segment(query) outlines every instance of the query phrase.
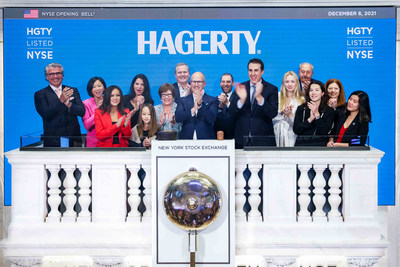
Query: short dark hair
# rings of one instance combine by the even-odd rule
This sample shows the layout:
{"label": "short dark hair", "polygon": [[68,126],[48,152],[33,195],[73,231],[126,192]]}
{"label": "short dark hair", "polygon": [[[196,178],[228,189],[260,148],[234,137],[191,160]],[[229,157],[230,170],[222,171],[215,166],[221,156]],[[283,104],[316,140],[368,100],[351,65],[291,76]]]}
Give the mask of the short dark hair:
{"label": "short dark hair", "polygon": [[221,75],[220,81],[221,81],[223,76],[230,76],[233,83],[233,80],[234,82],[233,75],[229,73],[225,73]]}
{"label": "short dark hair", "polygon": [[[368,94],[363,91],[359,90],[358,91],[354,91],[349,97],[349,100],[352,95],[357,95],[359,98],[359,115],[360,121],[372,122],[371,121],[372,117],[371,114],[369,98]],[[346,114],[348,115],[351,113],[346,109]]]}
{"label": "short dark hair", "polygon": [[161,85],[158,91],[158,93],[161,99],[163,93],[168,92],[166,91],[171,91],[173,99],[174,98],[175,98],[174,86],[172,84],[168,83],[165,83]]}
{"label": "short dark hair", "polygon": [[[93,97],[92,91],[94,84],[97,80],[101,82],[104,88],[104,91],[107,87],[105,81],[104,82],[103,78],[95,76],[96,77],[92,77],[88,82],[87,87],[87,92],[90,97]],[[104,95],[104,92],[103,93]]]}
{"label": "short dark hair", "polygon": [[261,70],[262,72],[264,69],[264,64],[261,59],[255,58],[251,59],[248,63],[247,68],[248,68],[250,63],[260,64]]}

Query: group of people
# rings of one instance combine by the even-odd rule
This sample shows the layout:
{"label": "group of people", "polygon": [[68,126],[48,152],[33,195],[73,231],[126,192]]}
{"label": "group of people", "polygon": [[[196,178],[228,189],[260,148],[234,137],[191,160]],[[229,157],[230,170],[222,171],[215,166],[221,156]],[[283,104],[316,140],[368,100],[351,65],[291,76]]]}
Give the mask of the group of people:
{"label": "group of people", "polygon": [[35,106],[43,121],[45,147],[59,147],[61,138],[68,137],[69,146],[82,146],[82,141],[78,117],[82,117],[83,124],[87,131],[86,147],[117,147],[140,146],[150,148],[152,140],[162,133],[181,139],[213,139],[217,138],[234,139],[236,148],[242,148],[249,145],[275,146],[320,145],[333,147],[365,144],[371,117],[368,95],[362,91],[353,92],[346,103],[345,95],[342,83],[336,79],[330,79],[325,84],[313,78],[313,66],[309,63],[300,63],[298,75],[292,71],[285,72],[279,94],[278,88],[263,79],[264,65],[260,59],[254,58],[249,61],[247,66],[249,81],[235,85],[232,74],[224,73],[220,78],[221,92],[216,98],[205,93],[206,82],[205,75],[200,72],[190,73],[189,66],[185,63],[180,63],[175,66],[176,84],[165,83],[157,90],[162,103],[155,107],[150,92],[149,81],[145,75],[139,74],[133,78],[128,95],[123,95],[121,88],[114,85],[107,87],[105,81],[100,77],[92,77],[87,84],[87,91],[90,98],[82,102],[77,89],[62,84],[64,73],[62,65],[55,63],[48,64],[45,68],[45,75],[50,85],[35,93]]}

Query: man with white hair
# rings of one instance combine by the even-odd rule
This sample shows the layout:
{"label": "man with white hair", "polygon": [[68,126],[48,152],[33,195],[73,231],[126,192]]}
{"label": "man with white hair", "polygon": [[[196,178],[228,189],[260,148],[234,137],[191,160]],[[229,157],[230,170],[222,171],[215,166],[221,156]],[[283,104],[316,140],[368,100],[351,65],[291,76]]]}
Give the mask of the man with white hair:
{"label": "man with white hair", "polygon": [[44,137],[44,147],[60,147],[60,140],[62,136],[69,140],[69,146],[81,146],[81,135],[80,128],[77,116],[84,116],[85,112],[85,108],[81,100],[78,90],[75,88],[64,85],[62,83],[64,76],[64,69],[62,65],[58,63],[50,63],[45,68],[45,76],[50,85],[36,92],[34,96],[36,110],[41,116],[43,121]]}

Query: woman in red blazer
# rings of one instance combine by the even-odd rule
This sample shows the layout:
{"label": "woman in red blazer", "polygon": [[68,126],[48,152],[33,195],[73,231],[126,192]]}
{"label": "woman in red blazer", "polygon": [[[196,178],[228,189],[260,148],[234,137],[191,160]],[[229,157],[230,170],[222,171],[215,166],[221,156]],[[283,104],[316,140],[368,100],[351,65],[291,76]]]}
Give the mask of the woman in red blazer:
{"label": "woman in red blazer", "polygon": [[95,109],[95,123],[96,135],[98,140],[97,147],[128,147],[128,140],[131,136],[131,128],[130,121],[132,114],[128,109],[124,109],[122,101],[122,90],[117,86],[110,86],[105,90],[103,102],[99,109]]}

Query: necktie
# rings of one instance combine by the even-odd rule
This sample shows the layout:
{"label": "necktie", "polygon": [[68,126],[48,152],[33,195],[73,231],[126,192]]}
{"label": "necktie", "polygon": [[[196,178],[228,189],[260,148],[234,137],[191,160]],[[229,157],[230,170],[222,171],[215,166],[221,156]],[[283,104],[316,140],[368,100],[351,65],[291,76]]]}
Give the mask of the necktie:
{"label": "necktie", "polygon": [[62,91],[58,88],[55,90],[58,97],[59,98],[60,98],[61,92]]}
{"label": "necktie", "polygon": [[250,101],[251,101],[251,105],[253,105],[254,101],[254,97],[255,93],[256,90],[255,85],[251,85],[251,93],[250,91],[251,96]]}

